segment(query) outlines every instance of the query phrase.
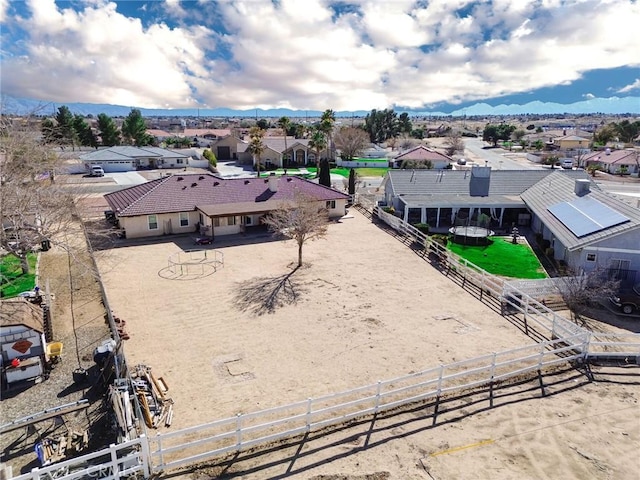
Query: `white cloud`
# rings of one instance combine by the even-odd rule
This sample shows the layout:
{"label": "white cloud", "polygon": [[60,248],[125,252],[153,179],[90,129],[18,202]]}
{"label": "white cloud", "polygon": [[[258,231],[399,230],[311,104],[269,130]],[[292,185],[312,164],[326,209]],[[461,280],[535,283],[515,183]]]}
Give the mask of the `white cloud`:
{"label": "white cloud", "polygon": [[638,78],[632,83],[621,88],[616,91],[616,93],[627,93],[634,90],[640,90],[640,78]]}
{"label": "white cloud", "polygon": [[596,98],[592,93],[587,93],[583,95],[583,99],[584,98],[588,100]]}
{"label": "white cloud", "polygon": [[[366,110],[394,105],[417,108],[434,103],[471,101],[570,83],[590,69],[640,65],[636,28],[640,21],[640,3],[627,0],[495,0],[475,3],[468,0],[432,1],[425,5],[411,0],[378,1],[354,0],[349,11],[333,11],[327,0],[264,2],[253,0],[226,0],[215,3],[166,0],[161,7],[180,26],[171,28],[161,21],[146,27],[140,19],[124,17],[113,3],[103,0],[86,1],[82,10],[62,9],[52,0],[29,0],[31,15],[14,21],[28,37],[18,56],[3,58],[2,93],[61,102],[115,103],[145,107],[208,107],[253,108],[287,107],[301,109]],[[639,88],[637,82],[617,91],[623,93]],[[214,25],[224,24],[227,32],[214,32]],[[0,12],[7,11],[7,0],[0,0]]]}
{"label": "white cloud", "polygon": [[0,24],[5,23],[7,16],[7,12],[9,4],[9,0],[0,0]]}

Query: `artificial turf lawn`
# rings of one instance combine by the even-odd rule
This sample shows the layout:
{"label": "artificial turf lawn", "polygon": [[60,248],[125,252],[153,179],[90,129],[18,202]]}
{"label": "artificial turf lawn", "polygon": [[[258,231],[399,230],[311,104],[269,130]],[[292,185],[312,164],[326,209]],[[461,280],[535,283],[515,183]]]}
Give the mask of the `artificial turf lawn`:
{"label": "artificial turf lawn", "polygon": [[447,248],[461,257],[490,273],[495,275],[523,279],[533,279],[546,278],[547,276],[538,259],[527,244],[513,244],[511,238],[491,237],[491,244],[483,246],[462,245],[448,241]]}
{"label": "artificial turf lawn", "polygon": [[0,290],[2,297],[6,298],[13,297],[24,291],[34,290],[35,284],[35,269],[37,258],[37,253],[29,253],[27,257],[31,274],[23,275],[19,259],[15,255],[11,254],[6,255],[0,259],[0,275],[2,279]]}

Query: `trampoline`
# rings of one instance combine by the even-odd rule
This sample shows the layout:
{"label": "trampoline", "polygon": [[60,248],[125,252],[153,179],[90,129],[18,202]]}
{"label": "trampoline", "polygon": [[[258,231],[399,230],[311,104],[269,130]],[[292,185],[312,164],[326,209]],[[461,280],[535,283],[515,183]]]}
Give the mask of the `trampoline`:
{"label": "trampoline", "polygon": [[449,232],[452,236],[452,241],[459,244],[466,245],[485,245],[489,243],[488,237],[492,236],[496,233],[487,228],[476,226],[457,226],[449,229]]}

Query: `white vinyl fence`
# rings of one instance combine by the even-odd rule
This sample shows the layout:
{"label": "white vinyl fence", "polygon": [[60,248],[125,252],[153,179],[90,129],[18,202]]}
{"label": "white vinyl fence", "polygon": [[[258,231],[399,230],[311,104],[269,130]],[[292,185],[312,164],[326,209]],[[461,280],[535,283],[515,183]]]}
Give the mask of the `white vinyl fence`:
{"label": "white vinyl fence", "polygon": [[148,446],[147,437],[143,435],[139,438],[115,445],[112,445],[105,449],[76,458],[35,469],[28,473],[13,477],[13,480],[76,480],[89,478],[93,479],[116,480],[142,474],[147,479],[151,473],[148,454]]}
{"label": "white vinyl fence", "polygon": [[[157,472],[195,464],[231,453],[245,451],[252,448],[333,426],[340,426],[351,420],[365,418],[376,414],[419,402],[438,401],[443,396],[497,383],[533,372],[541,372],[550,367],[567,364],[581,359],[586,348],[586,335],[582,334],[559,343],[551,341],[487,355],[433,368],[343,392],[303,401],[275,408],[243,414],[190,428],[149,437],[150,455],[153,471]],[[487,399],[492,405],[493,399],[490,393]]]}

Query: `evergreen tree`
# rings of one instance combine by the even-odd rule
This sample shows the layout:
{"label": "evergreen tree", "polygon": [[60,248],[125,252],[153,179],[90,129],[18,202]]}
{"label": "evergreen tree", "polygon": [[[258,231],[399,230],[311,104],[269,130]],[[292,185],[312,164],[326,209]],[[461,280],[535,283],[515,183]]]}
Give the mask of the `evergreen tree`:
{"label": "evergreen tree", "polygon": [[98,116],[98,128],[99,134],[101,138],[101,144],[104,146],[115,146],[120,145],[120,133],[113,119],[104,113],[100,113]]}
{"label": "evergreen tree", "polygon": [[135,145],[136,146],[145,146],[153,143],[152,137],[146,133],[147,127],[139,109],[132,109],[128,116],[125,119],[122,126],[122,134],[126,143]]}
{"label": "evergreen tree", "polygon": [[319,172],[319,184],[329,187],[331,187],[331,183],[329,163],[327,159],[322,159],[320,163]]}
{"label": "evergreen tree", "polygon": [[354,195],[356,192],[356,176],[354,168],[350,168],[349,176],[348,181],[348,191],[349,195]]}

